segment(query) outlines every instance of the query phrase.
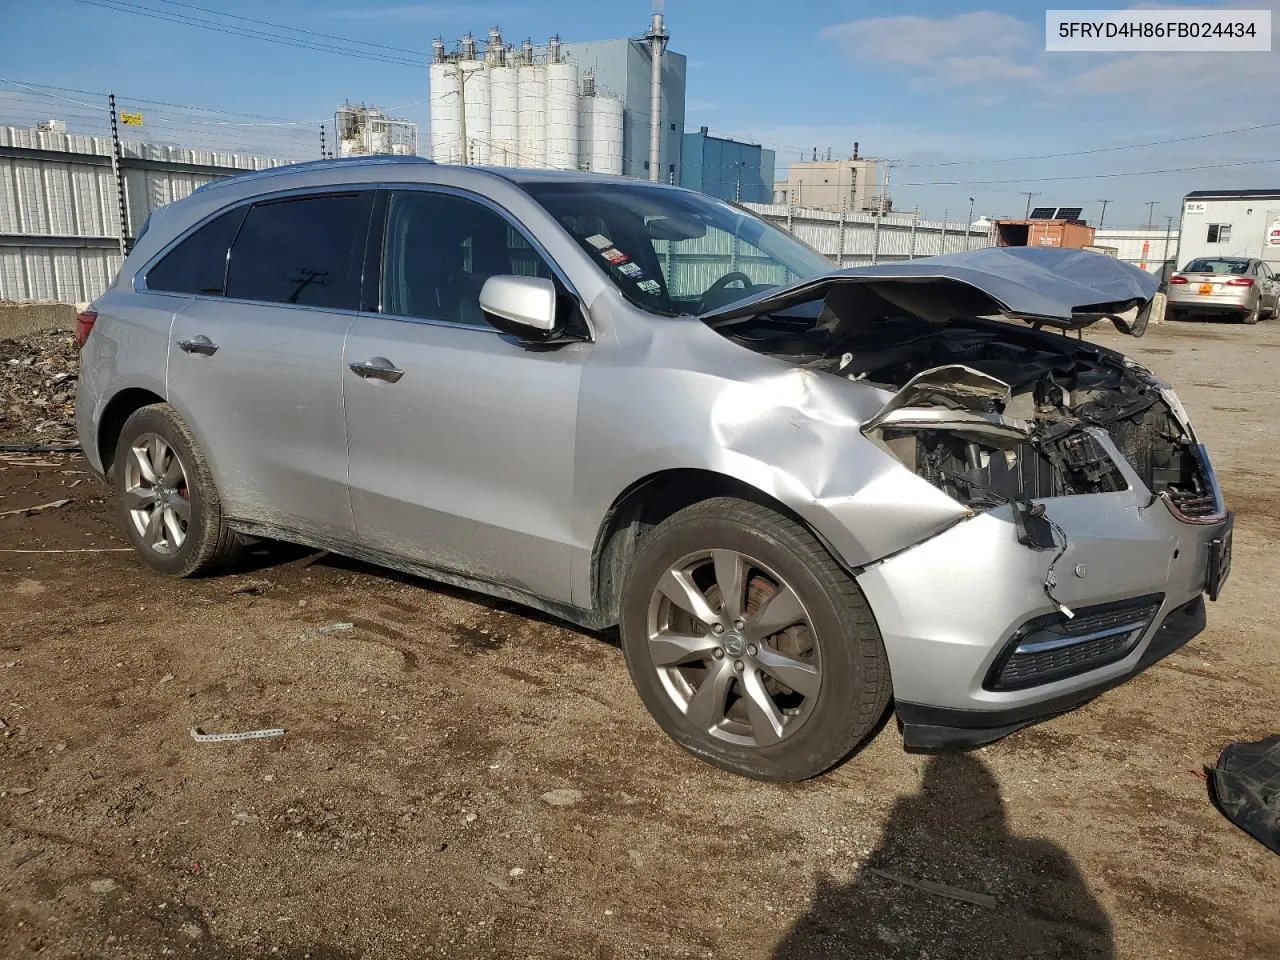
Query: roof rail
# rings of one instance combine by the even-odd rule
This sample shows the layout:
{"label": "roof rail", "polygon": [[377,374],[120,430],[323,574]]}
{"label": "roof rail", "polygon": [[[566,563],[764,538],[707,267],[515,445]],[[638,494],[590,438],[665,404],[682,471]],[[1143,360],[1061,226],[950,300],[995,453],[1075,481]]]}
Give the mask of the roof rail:
{"label": "roof rail", "polygon": [[410,163],[435,164],[434,160],[416,155],[374,155],[368,156],[323,159],[284,164],[259,170],[249,170],[213,180],[200,186],[193,192],[206,191],[228,183],[242,183],[249,179],[263,179],[292,173],[341,168],[354,165],[365,166]]}

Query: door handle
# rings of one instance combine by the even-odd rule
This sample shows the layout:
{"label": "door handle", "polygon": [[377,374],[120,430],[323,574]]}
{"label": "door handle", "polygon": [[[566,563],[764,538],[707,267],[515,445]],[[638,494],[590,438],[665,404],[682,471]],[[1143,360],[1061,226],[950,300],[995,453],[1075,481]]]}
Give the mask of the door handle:
{"label": "door handle", "polygon": [[179,340],[177,346],[186,353],[207,356],[212,356],[220,348],[206,336],[198,334],[195,338]]}
{"label": "door handle", "polygon": [[394,367],[389,360],[383,357],[376,357],[368,361],[350,363],[349,367],[356,375],[364,379],[374,379],[392,383],[398,382],[404,374],[403,370]]}

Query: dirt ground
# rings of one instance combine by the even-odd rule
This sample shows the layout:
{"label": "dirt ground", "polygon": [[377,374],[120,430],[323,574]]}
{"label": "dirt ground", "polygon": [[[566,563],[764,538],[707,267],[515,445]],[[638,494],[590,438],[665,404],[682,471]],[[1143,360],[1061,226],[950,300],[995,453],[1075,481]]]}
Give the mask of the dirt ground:
{"label": "dirt ground", "polygon": [[[331,558],[306,566],[306,554],[282,547],[255,555],[231,576],[180,583],[147,571],[130,552],[0,553],[0,957],[251,958],[549,957],[1280,957],[1280,859],[1213,810],[1198,772],[1228,743],[1280,732],[1280,590],[1279,321],[1256,326],[1187,323],[1154,327],[1142,342],[1100,333],[1173,381],[1209,447],[1237,517],[1233,576],[1203,636],[1135,680],[1079,710],[972,753],[939,757],[905,755],[893,723],[835,773],[797,786],[767,786],[721,773],[680,752],[645,715],[612,639],[578,631],[516,607]],[[124,546],[111,503],[75,455],[0,458],[0,511],[71,497],[71,505],[32,516],[0,516],[0,550],[103,550]],[[190,727],[216,732],[283,726],[283,738],[241,743],[195,743]],[[994,906],[953,900],[891,879],[929,880],[994,898]],[[315,630],[334,621],[354,624],[350,631]]]}

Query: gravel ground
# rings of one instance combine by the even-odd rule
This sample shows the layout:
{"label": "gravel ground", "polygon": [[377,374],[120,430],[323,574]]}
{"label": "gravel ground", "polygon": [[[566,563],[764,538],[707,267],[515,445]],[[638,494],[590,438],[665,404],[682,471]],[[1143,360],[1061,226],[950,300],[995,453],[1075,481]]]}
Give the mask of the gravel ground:
{"label": "gravel ground", "polygon": [[[804,785],[768,786],[725,775],[686,756],[660,734],[637,701],[613,639],[579,631],[519,608],[339,560],[279,547],[251,556],[232,576],[177,582],[150,572],[126,552],[0,554],[0,956],[280,958],[559,957],[1280,957],[1280,860],[1211,808],[1199,772],[1229,742],[1277,733],[1280,674],[1276,549],[1280,534],[1278,322],[1252,327],[1188,323],[1156,327],[1140,342],[1100,333],[1173,381],[1210,447],[1238,519],[1233,577],[1201,637],[1140,677],[1079,710],[972,753],[934,757],[905,755],[892,723],[844,767]],[[0,454],[0,511],[71,497],[65,508],[0,517],[0,550],[116,550],[124,546],[110,499],[76,456]],[[9,370],[0,381],[0,441],[61,439],[65,399],[26,412]],[[0,365],[17,357],[34,392],[67,368],[63,360],[42,372],[50,342],[0,346]],[[195,743],[189,728],[218,732],[283,726],[284,737],[245,743]],[[928,881],[979,895],[973,904],[901,882]]]}

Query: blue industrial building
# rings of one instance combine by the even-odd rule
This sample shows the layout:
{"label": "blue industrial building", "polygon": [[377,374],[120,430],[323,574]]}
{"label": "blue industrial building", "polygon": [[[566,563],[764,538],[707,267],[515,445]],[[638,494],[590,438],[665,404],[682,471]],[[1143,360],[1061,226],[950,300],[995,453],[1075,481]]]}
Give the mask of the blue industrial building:
{"label": "blue industrial building", "polygon": [[757,145],[709,135],[708,127],[704,126],[696,132],[683,134],[679,184],[730,201],[761,203],[773,203],[775,152]]}
{"label": "blue industrial building", "polygon": [[[644,179],[649,179],[651,50],[648,40],[628,39],[614,39],[562,44],[565,57],[577,62],[580,70],[593,70],[597,89],[619,96],[624,104],[623,175]],[[662,133],[660,149],[661,169],[657,178],[662,182],[681,182],[680,164],[682,139],[685,117],[686,57],[667,49],[662,58]]]}

